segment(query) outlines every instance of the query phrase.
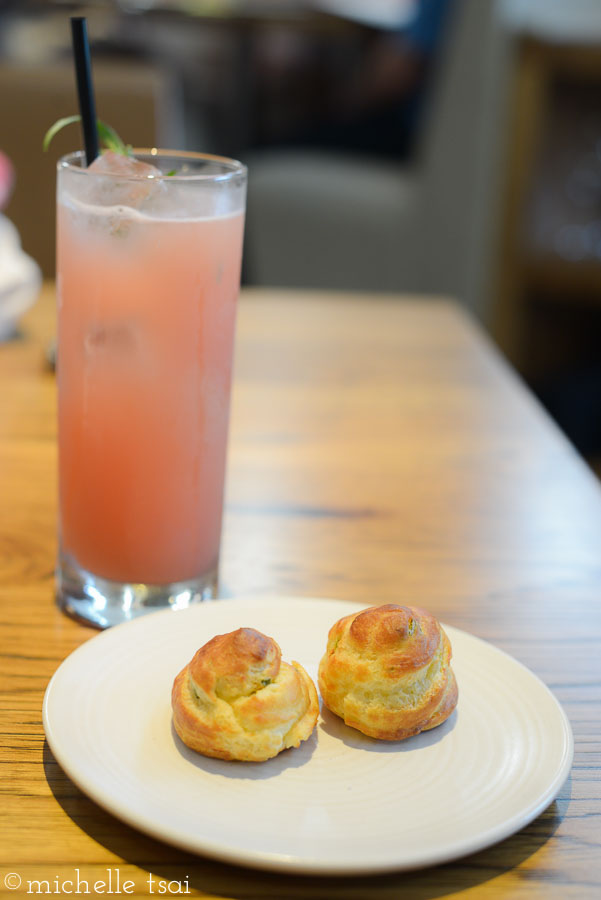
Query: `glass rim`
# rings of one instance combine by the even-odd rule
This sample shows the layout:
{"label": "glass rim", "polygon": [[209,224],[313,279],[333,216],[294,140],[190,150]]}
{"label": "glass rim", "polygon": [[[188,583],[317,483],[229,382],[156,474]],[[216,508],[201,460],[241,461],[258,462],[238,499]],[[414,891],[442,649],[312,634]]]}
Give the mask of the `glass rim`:
{"label": "glass rim", "polygon": [[247,167],[236,159],[192,151],[178,150],[167,150],[155,148],[132,148],[132,154],[158,159],[162,157],[200,162],[215,163],[224,166],[224,172],[203,173],[149,175],[103,172],[91,172],[86,168],[78,163],[85,161],[85,152],[81,150],[71,152],[61,157],[57,163],[57,171],[68,171],[72,173],[85,176],[108,177],[114,180],[138,182],[152,180],[164,180],[181,183],[194,182],[206,183],[211,182],[227,182],[247,175]]}

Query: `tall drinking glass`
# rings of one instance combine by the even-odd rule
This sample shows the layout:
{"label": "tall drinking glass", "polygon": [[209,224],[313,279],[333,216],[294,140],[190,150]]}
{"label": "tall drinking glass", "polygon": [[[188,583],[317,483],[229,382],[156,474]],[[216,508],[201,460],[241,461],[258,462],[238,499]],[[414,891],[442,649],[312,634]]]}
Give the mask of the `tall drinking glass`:
{"label": "tall drinking glass", "polygon": [[180,608],[216,595],[221,528],[235,316],[239,290],[247,171],[238,161],[197,154],[154,150],[133,152],[136,158],[157,167],[164,175],[96,173],[86,169],[82,152],[59,160],[57,188],[57,245],[60,547],[57,574],[58,601],[66,611],[103,628],[160,607]]}

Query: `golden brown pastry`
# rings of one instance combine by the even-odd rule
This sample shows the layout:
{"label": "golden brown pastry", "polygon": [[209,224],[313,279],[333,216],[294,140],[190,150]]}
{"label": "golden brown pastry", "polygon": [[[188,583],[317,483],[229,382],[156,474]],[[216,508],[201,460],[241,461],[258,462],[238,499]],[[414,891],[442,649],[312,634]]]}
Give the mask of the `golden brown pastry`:
{"label": "golden brown pastry", "polygon": [[420,609],[389,604],[367,609],[340,619],[329,631],[327,649],[319,665],[319,688],[326,706],[351,726],[369,736],[385,740],[401,740],[437,726],[448,718],[457,704],[458,694],[456,681],[450,665],[451,646],[447,636],[434,616]]}
{"label": "golden brown pastry", "polygon": [[286,748],[296,747],[312,733],[318,717],[319,705],[315,685],[302,667],[296,662],[289,664],[281,660],[281,649],[274,640],[251,628],[241,628],[236,631],[215,637],[198,650],[190,662],[175,678],[172,693],[173,722],[176,732],[187,746],[207,756],[230,760],[263,761],[273,757]]}

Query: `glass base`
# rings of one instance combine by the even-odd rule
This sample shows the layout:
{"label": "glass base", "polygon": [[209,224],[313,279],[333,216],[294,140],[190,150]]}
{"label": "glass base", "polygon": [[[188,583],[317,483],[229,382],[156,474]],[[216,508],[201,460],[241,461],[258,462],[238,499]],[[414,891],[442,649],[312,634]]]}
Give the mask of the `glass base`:
{"label": "glass base", "polygon": [[68,556],[60,554],[57,570],[57,602],[64,612],[84,622],[100,628],[106,628],[158,610],[167,609],[178,610],[199,602],[217,598],[218,570],[217,566],[204,575],[194,579],[161,585],[116,582],[92,574],[81,568]]}

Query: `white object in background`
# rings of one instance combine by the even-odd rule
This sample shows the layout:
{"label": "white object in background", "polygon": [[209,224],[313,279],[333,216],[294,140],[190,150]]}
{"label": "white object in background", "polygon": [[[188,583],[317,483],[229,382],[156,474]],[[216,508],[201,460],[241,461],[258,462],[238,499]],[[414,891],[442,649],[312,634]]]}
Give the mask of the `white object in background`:
{"label": "white object in background", "polygon": [[316,9],[347,20],[354,21],[376,28],[396,30],[405,27],[414,20],[417,10],[417,0],[372,0],[368,4],[363,0],[313,0],[312,5]]}
{"label": "white object in background", "polygon": [[5,340],[13,334],[19,317],[31,306],[36,299],[41,285],[41,272],[36,263],[22,250],[19,235],[14,225],[4,216],[0,214],[0,341]]}

